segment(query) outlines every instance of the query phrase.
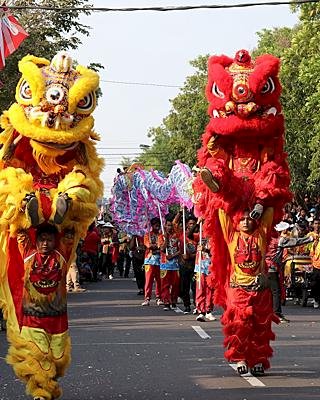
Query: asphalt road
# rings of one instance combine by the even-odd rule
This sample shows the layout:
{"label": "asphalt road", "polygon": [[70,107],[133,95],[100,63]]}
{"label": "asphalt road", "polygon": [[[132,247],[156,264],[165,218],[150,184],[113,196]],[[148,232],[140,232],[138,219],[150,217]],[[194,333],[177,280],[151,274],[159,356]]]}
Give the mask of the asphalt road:
{"label": "asphalt road", "polygon": [[[65,377],[60,381],[64,391],[63,400],[167,400],[300,400],[320,399],[320,310],[313,309],[311,305],[305,308],[288,304],[283,310],[292,323],[273,326],[277,337],[274,343],[274,355],[271,368],[264,377],[257,379],[250,376],[240,377],[224,359],[223,354],[220,320],[202,323],[196,322],[194,316],[172,311],[164,311],[153,302],[150,307],[141,307],[141,296],[137,296],[135,283],[130,279],[116,279],[87,284],[88,292],[69,295],[69,317],[73,348],[72,352],[73,362]],[[11,369],[4,361],[7,349],[5,334],[0,331],[0,400],[12,400],[27,399],[24,393],[24,386],[15,377]]]}

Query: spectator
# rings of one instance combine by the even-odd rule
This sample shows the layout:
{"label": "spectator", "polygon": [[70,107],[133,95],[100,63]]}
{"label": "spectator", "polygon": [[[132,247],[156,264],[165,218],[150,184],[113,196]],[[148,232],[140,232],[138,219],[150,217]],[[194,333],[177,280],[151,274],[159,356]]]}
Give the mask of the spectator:
{"label": "spectator", "polygon": [[93,275],[93,280],[97,281],[98,263],[98,254],[99,246],[101,241],[101,237],[99,232],[95,225],[94,221],[89,227],[88,230],[87,234],[83,242],[81,252],[86,253],[89,259],[89,262],[91,266],[91,270]]}

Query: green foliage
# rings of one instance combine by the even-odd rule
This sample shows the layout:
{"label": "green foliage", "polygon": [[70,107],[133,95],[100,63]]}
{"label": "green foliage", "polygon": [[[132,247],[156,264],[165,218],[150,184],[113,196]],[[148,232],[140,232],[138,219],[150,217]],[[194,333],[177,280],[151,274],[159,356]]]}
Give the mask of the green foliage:
{"label": "green foliage", "polygon": [[[7,109],[14,100],[15,88],[20,76],[17,65],[19,60],[24,56],[28,54],[32,54],[50,59],[60,50],[75,49],[81,44],[80,35],[89,35],[89,27],[80,23],[79,18],[81,13],[89,15],[91,12],[78,10],[64,11],[26,10],[20,9],[13,12],[20,23],[28,33],[29,37],[25,39],[19,48],[7,59],[5,68],[1,73],[0,78],[4,85],[0,92],[0,110]],[[88,4],[88,0],[56,0],[53,6],[60,7],[80,7]],[[43,5],[48,6],[48,0],[16,0],[14,5],[19,6],[27,5],[30,6],[39,6]]]}
{"label": "green foliage", "polygon": [[319,194],[320,172],[319,168],[320,154],[319,144],[320,136],[320,118],[317,111],[320,107],[320,63],[318,54],[320,49],[320,6],[316,4],[305,4],[292,7],[294,11],[299,11],[300,23],[292,29],[284,28],[271,30],[264,30],[258,34],[260,40],[256,52],[270,52],[282,58],[281,78],[283,89],[282,101],[286,122],[286,148],[288,153],[292,180],[292,189],[299,198],[306,190],[314,194]]}
{"label": "green foliage", "polygon": [[[258,33],[258,43],[253,52],[254,57],[264,53],[271,53],[281,58],[282,64],[280,75],[283,88],[282,97],[282,103],[286,121],[286,150],[288,154],[292,180],[292,188],[297,197],[301,197],[306,191],[319,196],[320,172],[320,103],[320,4],[303,4],[292,6],[292,10],[299,13],[299,23],[293,28],[286,27],[271,29],[264,29]],[[151,129],[149,134],[153,142],[151,148],[147,149],[139,159],[147,165],[151,165],[168,173],[176,158],[193,166],[196,162],[196,152],[200,145],[200,139],[208,120],[206,113],[207,105],[204,94],[204,89],[206,81],[206,68],[207,56],[200,56],[191,63],[197,70],[194,75],[187,78],[185,83],[178,96],[171,101],[172,108],[169,114],[163,121],[162,125]]]}

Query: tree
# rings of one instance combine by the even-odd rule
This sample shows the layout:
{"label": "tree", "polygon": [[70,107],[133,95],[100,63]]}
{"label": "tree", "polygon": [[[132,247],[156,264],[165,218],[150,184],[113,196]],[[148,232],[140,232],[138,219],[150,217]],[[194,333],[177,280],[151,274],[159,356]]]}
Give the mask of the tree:
{"label": "tree", "polygon": [[[1,110],[7,109],[14,100],[15,90],[18,80],[20,76],[17,65],[19,60],[24,56],[28,54],[33,54],[50,59],[57,52],[61,50],[75,49],[81,44],[80,35],[89,35],[89,27],[80,23],[79,20],[81,13],[89,15],[90,11],[68,10],[51,11],[41,10],[26,10],[20,9],[12,11],[29,35],[20,46],[6,61],[5,69],[1,73],[1,79],[3,86],[0,92],[0,104]],[[61,8],[66,7],[70,8],[88,5],[88,0],[56,0],[53,6]],[[15,6],[35,6],[48,5],[48,0],[15,0]]]}
{"label": "tree", "polygon": [[320,172],[319,166],[320,156],[319,142],[320,138],[320,117],[317,111],[320,107],[320,63],[318,55],[320,48],[320,4],[306,4],[302,5],[296,5],[291,8],[295,11],[300,12],[299,17],[300,22],[293,29],[285,28],[270,30],[264,30],[258,33],[259,41],[255,53],[270,52],[282,58],[281,78],[283,89],[282,101],[286,122],[286,148],[288,153],[292,179],[292,187],[298,198],[303,196],[304,192],[308,191],[314,194],[319,194]]}
{"label": "tree", "polygon": [[152,138],[152,144],[151,148],[145,150],[138,160],[147,166],[152,166],[167,173],[169,172],[175,160],[179,159],[184,162],[192,166],[196,163],[196,153],[201,144],[201,136],[208,121],[206,113],[207,107],[207,102],[205,98],[204,91],[207,73],[207,62],[208,56],[200,56],[189,63],[197,70],[194,75],[187,77],[186,81],[180,92],[171,102],[172,108],[168,116],[164,118],[162,125],[150,129],[148,136]]}

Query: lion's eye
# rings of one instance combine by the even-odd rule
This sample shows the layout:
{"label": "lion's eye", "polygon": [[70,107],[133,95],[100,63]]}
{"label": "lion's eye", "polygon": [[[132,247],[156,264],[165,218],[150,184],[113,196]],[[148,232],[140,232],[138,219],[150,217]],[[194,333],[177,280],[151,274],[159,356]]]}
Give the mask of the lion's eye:
{"label": "lion's eye", "polygon": [[215,82],[214,81],[212,88],[212,92],[216,97],[220,98],[224,98],[224,93],[220,91],[220,90]]}
{"label": "lion's eye", "polygon": [[90,112],[95,105],[95,94],[92,92],[91,92],[82,99],[79,102],[77,106],[78,111],[83,112]]}
{"label": "lion's eye", "polygon": [[49,87],[46,93],[46,100],[50,103],[56,105],[61,103],[65,96],[65,91],[63,87],[59,85],[54,85],[50,87]]}
{"label": "lion's eye", "polygon": [[20,87],[19,93],[22,99],[27,100],[33,99],[32,98],[32,93],[29,84],[25,79],[21,84]]}
{"label": "lion's eye", "polygon": [[270,76],[267,81],[264,85],[261,91],[262,94],[272,93],[275,89],[275,85],[273,80]]}

